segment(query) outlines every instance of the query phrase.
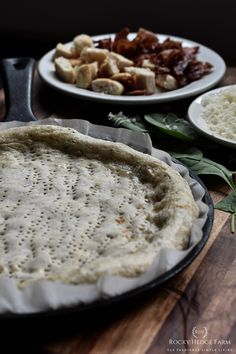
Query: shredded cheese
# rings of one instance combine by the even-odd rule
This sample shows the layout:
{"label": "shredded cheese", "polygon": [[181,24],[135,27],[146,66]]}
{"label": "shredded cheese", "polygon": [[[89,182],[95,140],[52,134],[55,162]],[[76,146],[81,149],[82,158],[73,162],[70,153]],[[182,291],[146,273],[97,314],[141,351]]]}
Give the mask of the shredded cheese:
{"label": "shredded cheese", "polygon": [[202,109],[201,116],[206,122],[208,127],[215,135],[228,140],[236,142],[236,85],[234,85],[222,90],[217,93],[213,93],[202,98]]}

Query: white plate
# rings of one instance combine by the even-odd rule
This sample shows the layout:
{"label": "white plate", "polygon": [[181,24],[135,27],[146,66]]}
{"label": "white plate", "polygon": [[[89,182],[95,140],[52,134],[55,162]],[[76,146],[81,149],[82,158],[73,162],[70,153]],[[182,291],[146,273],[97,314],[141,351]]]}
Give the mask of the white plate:
{"label": "white plate", "polygon": [[[115,104],[147,104],[164,102],[176,100],[195,95],[210,89],[220,81],[224,75],[226,68],[225,62],[217,53],[206,47],[198,43],[178,37],[160,34],[158,36],[160,43],[169,37],[174,40],[181,41],[185,47],[190,47],[199,46],[198,60],[207,61],[213,65],[213,71],[200,79],[191,83],[186,86],[176,90],[161,93],[157,93],[149,96],[117,96],[100,93],[78,88],[74,85],[62,82],[56,76],[54,66],[52,59],[55,49],[52,50],[42,57],[39,63],[38,69],[41,77],[46,83],[58,90],[70,95],[77,96],[75,97],[86,99]],[[114,34],[108,34],[91,37],[95,40],[100,40],[109,37],[114,38]],[[129,36],[130,40],[135,37],[136,33],[131,33]],[[66,44],[69,48],[72,43],[71,42]]]}
{"label": "white plate", "polygon": [[219,143],[225,145],[229,147],[236,148],[236,140],[235,142],[229,139],[226,139],[218,135],[210,130],[204,119],[201,111],[202,107],[202,101],[203,97],[214,94],[218,93],[228,88],[236,85],[229,85],[227,86],[221,87],[210,91],[196,98],[190,105],[188,111],[188,118],[190,122],[198,131],[198,132]]}

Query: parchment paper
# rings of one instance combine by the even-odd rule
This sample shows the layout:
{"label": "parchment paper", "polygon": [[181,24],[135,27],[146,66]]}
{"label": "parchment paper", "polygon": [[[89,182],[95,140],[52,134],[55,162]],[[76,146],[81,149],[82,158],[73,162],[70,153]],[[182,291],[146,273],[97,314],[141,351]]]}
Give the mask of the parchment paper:
{"label": "parchment paper", "polygon": [[[167,249],[161,249],[156,256],[152,265],[147,271],[140,276],[132,278],[128,278],[117,276],[106,276],[99,279],[96,284],[68,285],[47,281],[39,281],[23,290],[18,289],[14,280],[4,277],[0,277],[0,313],[14,313],[21,314],[34,313],[64,307],[70,307],[77,304],[88,303],[120,294],[140,286],[154,279],[169,270],[184,258],[201,239],[203,235],[202,229],[206,221],[209,208],[202,200],[204,196],[205,192],[201,185],[195,180],[190,177],[187,168],[179,164],[173,163],[169,155],[163,151],[152,149],[152,155],[166,163],[177,170],[187,181],[190,186],[195,200],[200,210],[200,214],[193,226],[188,249],[183,251],[178,251]],[[50,124],[71,127],[85,134],[104,139],[122,142],[142,152],[151,153],[151,141],[148,134],[133,132],[129,130],[121,128],[113,128],[94,125],[84,120],[68,119],[66,120],[50,118],[29,123],[17,122],[0,123],[0,131],[9,128],[27,125]]]}

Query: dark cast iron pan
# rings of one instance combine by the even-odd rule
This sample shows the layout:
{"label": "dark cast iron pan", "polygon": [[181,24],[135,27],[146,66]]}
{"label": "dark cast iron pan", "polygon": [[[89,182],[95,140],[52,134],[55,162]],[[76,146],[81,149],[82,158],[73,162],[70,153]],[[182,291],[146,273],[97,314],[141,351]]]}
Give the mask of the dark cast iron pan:
{"label": "dark cast iron pan", "polygon": [[[48,310],[37,313],[27,314],[16,314],[12,313],[0,314],[0,326],[3,321],[9,320],[12,326],[12,319],[19,320],[37,320],[51,319],[57,321],[58,316],[65,317],[75,315],[81,317],[93,314],[101,310],[103,313],[106,308],[110,310],[116,308],[118,304],[121,305],[133,300],[141,295],[143,295],[163,284],[185,269],[197,256],[203,248],[209,237],[213,225],[214,211],[213,203],[210,195],[204,183],[190,169],[190,176],[199,182],[205,190],[205,195],[203,200],[209,207],[208,217],[203,228],[203,236],[199,243],[196,245],[186,257],[170,270],[150,282],[135,289],[113,297],[100,300],[89,304],[66,307],[54,310]],[[6,116],[5,121],[19,120],[28,122],[36,119],[31,110],[31,92],[33,73],[35,65],[35,61],[30,58],[18,58],[14,59],[4,59],[1,63],[2,77],[6,100]],[[180,162],[173,159],[176,162]]]}
{"label": "dark cast iron pan", "polygon": [[10,59],[2,59],[0,65],[1,63],[1,73],[5,96],[6,114],[4,120],[5,122],[12,121],[20,121],[27,122],[37,120],[32,111],[31,106],[31,98],[32,84],[35,65],[35,60],[31,58],[14,58]]}

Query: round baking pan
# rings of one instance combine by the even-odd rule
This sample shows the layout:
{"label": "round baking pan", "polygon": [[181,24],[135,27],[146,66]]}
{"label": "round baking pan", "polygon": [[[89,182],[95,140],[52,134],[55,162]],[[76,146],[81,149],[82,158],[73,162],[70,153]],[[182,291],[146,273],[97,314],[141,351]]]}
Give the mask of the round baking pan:
{"label": "round baking pan", "polygon": [[[197,245],[194,246],[190,253],[181,261],[171,269],[155,279],[139,287],[116,296],[100,300],[89,304],[77,305],[47,310],[35,313],[26,314],[8,313],[0,314],[0,320],[23,319],[56,318],[60,316],[75,314],[79,315],[92,313],[96,310],[115,306],[133,298],[143,294],[165,283],[186,268],[197,256],[203,248],[209,237],[212,227],[214,215],[214,209],[211,197],[206,187],[199,177],[190,170],[190,176],[194,179],[198,181],[205,191],[203,202],[208,205],[209,209],[207,219],[203,228],[203,236]],[[20,120],[28,122],[36,119],[33,114],[30,106],[32,75],[35,62],[27,58],[20,59],[12,59],[3,61],[2,64],[4,70],[3,81],[6,92],[7,104],[7,113],[5,121]],[[174,162],[181,163],[173,159]],[[22,82],[24,86],[22,89]]]}

